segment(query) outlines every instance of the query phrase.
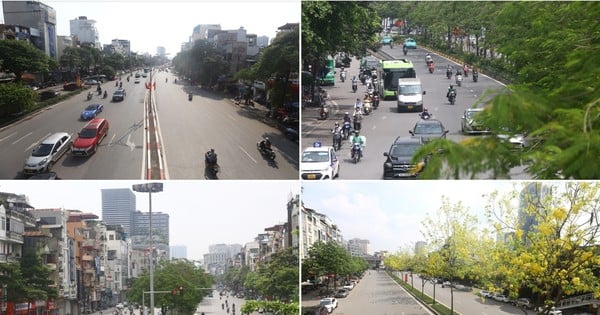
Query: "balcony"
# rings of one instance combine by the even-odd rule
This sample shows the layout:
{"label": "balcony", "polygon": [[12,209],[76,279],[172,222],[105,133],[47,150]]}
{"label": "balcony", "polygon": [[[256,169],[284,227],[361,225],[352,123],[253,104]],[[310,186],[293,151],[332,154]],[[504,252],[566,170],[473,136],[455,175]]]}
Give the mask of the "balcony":
{"label": "balcony", "polygon": [[82,258],[83,261],[93,261],[93,256],[89,255],[83,255]]}
{"label": "balcony", "polygon": [[95,269],[93,268],[84,268],[84,273],[89,274],[93,274],[95,273]]}
{"label": "balcony", "polygon": [[57,269],[57,265],[54,263],[47,263],[46,265],[50,270],[55,271]]}

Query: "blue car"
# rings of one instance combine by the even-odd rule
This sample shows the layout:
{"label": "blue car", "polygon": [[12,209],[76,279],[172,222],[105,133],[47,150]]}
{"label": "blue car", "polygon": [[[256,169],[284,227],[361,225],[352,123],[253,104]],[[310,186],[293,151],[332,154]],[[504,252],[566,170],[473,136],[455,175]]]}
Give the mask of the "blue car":
{"label": "blue car", "polygon": [[381,39],[381,44],[384,45],[389,45],[393,42],[393,38],[389,36],[386,36]]}
{"label": "blue car", "polygon": [[416,49],[417,47],[416,41],[415,40],[411,38],[407,38],[404,42],[404,46],[408,49]]}
{"label": "blue car", "polygon": [[92,104],[90,105],[89,105],[83,110],[81,114],[81,118],[84,120],[89,120],[96,117],[103,109],[103,105],[101,104]]}

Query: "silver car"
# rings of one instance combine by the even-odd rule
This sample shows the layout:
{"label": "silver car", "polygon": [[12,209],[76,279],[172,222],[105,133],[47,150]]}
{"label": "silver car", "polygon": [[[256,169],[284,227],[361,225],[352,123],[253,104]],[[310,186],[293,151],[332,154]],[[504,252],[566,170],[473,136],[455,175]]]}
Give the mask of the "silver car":
{"label": "silver car", "polygon": [[464,111],[463,117],[462,115],[461,120],[461,129],[462,133],[467,134],[476,134],[491,133],[491,130],[483,125],[475,119],[476,115],[483,111],[483,108],[469,108]]}
{"label": "silver car", "polygon": [[72,144],[72,139],[71,135],[65,132],[59,132],[49,136],[40,143],[32,152],[25,162],[23,169],[24,174],[33,174],[50,170],[53,164],[55,164],[70,148]]}

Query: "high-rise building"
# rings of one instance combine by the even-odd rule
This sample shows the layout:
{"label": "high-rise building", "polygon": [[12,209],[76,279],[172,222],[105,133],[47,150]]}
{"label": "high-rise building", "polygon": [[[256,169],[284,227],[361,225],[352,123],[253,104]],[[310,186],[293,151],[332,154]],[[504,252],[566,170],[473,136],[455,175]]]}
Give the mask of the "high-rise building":
{"label": "high-rise building", "polygon": [[[169,229],[169,215],[165,213],[152,211],[152,234],[153,246],[159,249],[168,255],[170,250],[169,245],[170,236]],[[148,238],[150,231],[150,216],[149,212],[144,212],[138,211],[133,214],[133,218],[131,236],[134,249],[140,249],[149,248],[150,243]]]}
{"label": "high-rise building", "polygon": [[552,194],[551,187],[543,185],[541,182],[534,182],[526,185],[521,191],[519,198],[519,213],[518,211],[519,228],[523,230],[525,236],[532,228],[538,224],[535,215],[536,210],[544,206],[544,200]]}
{"label": "high-rise building", "polygon": [[118,189],[102,189],[102,219],[106,224],[115,225],[122,225],[125,230],[126,236],[131,235],[133,228],[133,215],[136,210],[136,197],[132,190],[128,188],[120,188]]}
{"label": "high-rise building", "polygon": [[305,258],[313,244],[317,242],[327,242],[334,241],[341,245],[343,242],[343,238],[340,230],[332,220],[323,214],[319,213],[315,210],[307,208],[302,205],[301,208],[302,219],[301,220],[302,242],[300,245],[300,253],[299,255],[301,259]]}
{"label": "high-rise building", "polygon": [[112,48],[114,52],[119,54],[125,57],[127,57],[131,55],[131,44],[129,40],[119,39],[113,39],[111,42]]}
{"label": "high-rise building", "polygon": [[347,249],[351,256],[358,257],[365,257],[370,254],[370,244],[369,240],[366,240],[355,238],[353,239],[348,240],[347,245]]}
{"label": "high-rise building", "polygon": [[70,33],[78,38],[79,44],[87,43],[92,45],[94,47],[100,49],[102,48],[99,38],[99,33],[95,25],[96,21],[88,19],[86,16],[79,16],[78,18],[70,21]]}
{"label": "high-rise building", "polygon": [[171,259],[187,259],[187,247],[184,245],[173,245],[171,246],[170,247],[170,255]]}
{"label": "high-rise building", "polygon": [[220,24],[201,24],[194,27],[193,32],[191,37],[191,41],[192,43],[196,41],[197,40],[205,40],[208,38],[207,35],[207,31],[210,30],[216,30],[220,32],[221,28]]}
{"label": "high-rise building", "polygon": [[161,46],[158,46],[157,49],[157,56],[161,57],[165,57],[166,55],[166,48]]}
{"label": "high-rise building", "polygon": [[52,58],[57,58],[57,50],[56,43],[57,39],[56,28],[56,11],[51,7],[37,1],[2,1],[4,18],[4,23],[10,25],[17,25],[29,27],[29,34],[23,34],[30,37],[30,42],[39,49],[43,51]]}

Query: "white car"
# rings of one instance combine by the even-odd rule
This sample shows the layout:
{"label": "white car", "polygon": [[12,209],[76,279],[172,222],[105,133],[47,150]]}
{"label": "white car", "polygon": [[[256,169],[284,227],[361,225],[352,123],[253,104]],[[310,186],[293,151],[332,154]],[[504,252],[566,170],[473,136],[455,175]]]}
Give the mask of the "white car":
{"label": "white car", "polygon": [[510,301],[509,298],[504,295],[500,294],[497,294],[492,297],[492,298],[497,301],[501,302],[505,302],[505,303]]}
{"label": "white car", "polygon": [[303,151],[300,171],[302,180],[316,180],[333,179],[339,175],[340,164],[335,151],[333,147],[329,146],[322,146],[320,142],[315,142],[312,147],[307,148]]}
{"label": "white car", "polygon": [[26,174],[33,174],[41,172],[49,171],[54,164],[70,149],[73,141],[71,135],[65,132],[59,132],[51,135],[46,138],[33,150],[31,154],[24,163],[23,172]]}
{"label": "white car", "polygon": [[324,306],[327,308],[328,312],[329,313],[330,313],[338,306],[337,299],[329,297],[328,298],[324,298],[320,300],[320,306]]}

